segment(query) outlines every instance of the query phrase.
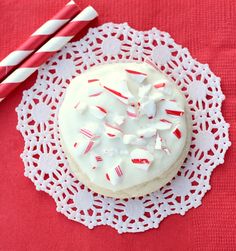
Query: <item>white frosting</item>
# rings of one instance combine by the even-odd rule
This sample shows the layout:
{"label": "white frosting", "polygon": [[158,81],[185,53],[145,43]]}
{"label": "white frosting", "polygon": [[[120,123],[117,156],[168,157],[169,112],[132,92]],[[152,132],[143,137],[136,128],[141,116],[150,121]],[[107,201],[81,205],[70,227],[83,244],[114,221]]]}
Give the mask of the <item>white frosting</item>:
{"label": "white frosting", "polygon": [[[59,125],[62,139],[67,152],[82,172],[88,176],[93,184],[115,192],[135,186],[162,176],[172,167],[181,155],[186,144],[187,134],[187,117],[185,111],[186,102],[184,97],[173,84],[161,73],[147,64],[143,63],[117,63],[93,67],[73,80],[67,90],[66,95],[59,112]],[[143,74],[136,74],[132,71],[139,72]]]}

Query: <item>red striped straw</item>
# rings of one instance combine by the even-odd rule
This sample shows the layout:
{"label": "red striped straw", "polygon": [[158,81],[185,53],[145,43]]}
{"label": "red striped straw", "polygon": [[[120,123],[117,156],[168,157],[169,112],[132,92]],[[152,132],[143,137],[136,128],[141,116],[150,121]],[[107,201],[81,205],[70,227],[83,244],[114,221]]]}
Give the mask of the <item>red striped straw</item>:
{"label": "red striped straw", "polygon": [[14,70],[28,57],[42,46],[45,42],[49,40],[51,36],[55,33],[73,18],[81,11],[78,6],[74,1],[70,1],[56,14],[52,18],[46,22],[40,27],[22,44],[14,51],[12,52],[0,62],[0,82],[4,79]]}
{"label": "red striped straw", "polygon": [[53,37],[46,43],[37,51],[31,55],[28,59],[2,82],[0,84],[0,102],[12,91],[23,82],[37,70],[42,64],[46,62],[49,57],[50,57],[58,51],[67,43],[80,31],[89,23],[98,16],[97,12],[90,6],[86,8],[72,20],[64,27]]}

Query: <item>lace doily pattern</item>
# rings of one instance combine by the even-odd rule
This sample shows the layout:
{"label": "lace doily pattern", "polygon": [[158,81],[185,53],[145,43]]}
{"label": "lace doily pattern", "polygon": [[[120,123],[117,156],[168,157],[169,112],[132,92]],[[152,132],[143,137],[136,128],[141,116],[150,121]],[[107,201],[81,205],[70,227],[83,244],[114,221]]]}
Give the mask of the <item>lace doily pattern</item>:
{"label": "lace doily pattern", "polygon": [[[193,59],[187,49],[175,43],[168,33],[159,31],[155,28],[144,32],[135,30],[126,24],[118,24],[108,23],[96,28],[90,29],[87,35],[79,41],[67,44],[64,48],[40,68],[36,82],[31,89],[24,91],[22,101],[16,110],[18,115],[18,123],[17,128],[21,133],[25,141],[24,151],[21,156],[25,166],[25,176],[31,179],[37,190],[45,191],[56,201],[57,211],[62,213],[70,219],[81,223],[90,228],[100,225],[109,225],[115,228],[119,233],[128,232],[139,232],[158,227],[160,222],[170,214],[179,214],[183,215],[191,208],[199,206],[204,195],[210,188],[210,174],[216,166],[224,162],[224,155],[230,144],[228,133],[229,124],[226,123],[221,113],[221,105],[224,98],[220,85],[220,79],[213,74],[207,65],[201,64]],[[171,182],[158,191],[144,197],[126,200],[108,198],[92,192],[73,176],[61,147],[57,119],[58,111],[67,87],[71,79],[94,65],[115,62],[143,61],[147,58],[151,59],[162,72],[170,77],[186,96],[190,108],[193,121],[193,133],[191,149],[186,160],[178,174]]]}

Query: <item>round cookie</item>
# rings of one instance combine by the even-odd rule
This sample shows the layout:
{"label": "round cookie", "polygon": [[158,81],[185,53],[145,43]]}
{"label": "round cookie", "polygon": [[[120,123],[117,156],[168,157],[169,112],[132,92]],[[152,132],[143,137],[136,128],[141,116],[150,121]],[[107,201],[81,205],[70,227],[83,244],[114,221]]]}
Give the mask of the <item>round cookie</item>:
{"label": "round cookie", "polygon": [[191,137],[191,120],[185,98],[174,84],[161,73],[146,63],[116,63],[93,67],[74,79],[68,88],[59,112],[59,126],[62,146],[67,156],[72,171],[79,180],[94,191],[107,196],[122,198],[137,197],[155,191],[171,180],[176,174],[187,155],[189,149]]}

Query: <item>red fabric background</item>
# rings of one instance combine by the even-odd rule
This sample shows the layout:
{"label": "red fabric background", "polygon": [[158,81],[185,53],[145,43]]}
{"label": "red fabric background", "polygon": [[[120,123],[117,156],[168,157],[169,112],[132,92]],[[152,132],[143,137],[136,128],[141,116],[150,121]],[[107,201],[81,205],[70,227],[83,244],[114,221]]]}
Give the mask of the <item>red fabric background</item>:
{"label": "red fabric background", "polygon": [[[190,49],[193,57],[204,63],[208,63],[215,74],[222,78],[222,88],[226,98],[223,104],[223,113],[226,120],[231,124],[230,133],[230,138],[233,144],[226,154],[225,163],[217,168],[212,175],[211,181],[212,189],[203,199],[203,205],[196,209],[190,210],[184,217],[177,215],[169,217],[163,221],[158,229],[151,230],[144,233],[118,235],[116,231],[109,227],[97,227],[93,230],[89,230],[83,225],[67,220],[66,217],[56,212],[54,202],[49,196],[42,192],[36,192],[34,185],[23,176],[24,170],[23,164],[19,156],[23,149],[24,143],[20,133],[15,129],[17,122],[15,108],[20,102],[24,88],[29,88],[33,82],[36,74],[21,87],[0,104],[0,155],[0,251],[12,250],[16,251],[59,250],[171,250],[236,250],[236,192],[235,165],[236,153],[234,147],[236,140],[236,115],[235,111],[236,101],[236,38],[235,34],[236,16],[236,0],[147,0],[83,0],[82,5],[92,4],[100,14],[99,19],[93,23],[94,26],[109,22],[127,22],[133,27],[140,30],[147,30],[154,26],[169,32],[176,41]],[[64,5],[65,0],[1,0],[0,5],[0,58],[4,57],[38,27],[42,23],[49,18]]]}

